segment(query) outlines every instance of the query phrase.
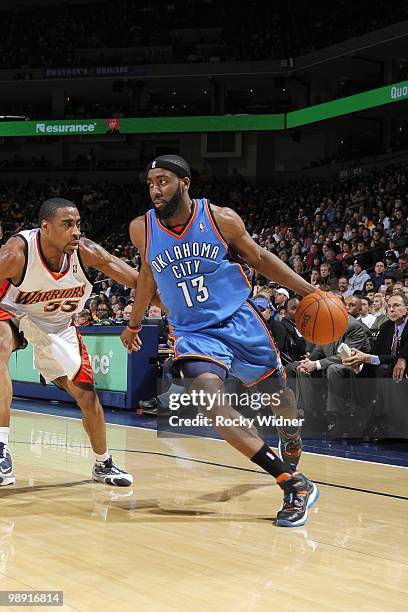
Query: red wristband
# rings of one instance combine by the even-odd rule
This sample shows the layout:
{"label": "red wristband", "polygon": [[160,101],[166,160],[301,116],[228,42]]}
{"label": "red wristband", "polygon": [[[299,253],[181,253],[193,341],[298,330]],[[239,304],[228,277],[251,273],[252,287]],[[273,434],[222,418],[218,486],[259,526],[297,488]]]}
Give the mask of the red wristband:
{"label": "red wristband", "polygon": [[133,333],[139,333],[141,331],[142,327],[143,326],[132,327],[129,325],[126,327]]}

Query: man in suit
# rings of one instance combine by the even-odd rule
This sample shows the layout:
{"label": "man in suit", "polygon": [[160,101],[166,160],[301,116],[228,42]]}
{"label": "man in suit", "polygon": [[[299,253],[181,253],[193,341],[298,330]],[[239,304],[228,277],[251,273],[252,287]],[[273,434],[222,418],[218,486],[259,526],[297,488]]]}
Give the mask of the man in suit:
{"label": "man in suit", "polygon": [[408,353],[408,297],[402,291],[390,296],[387,306],[389,320],[382,324],[377,338],[371,351],[365,352],[354,346],[351,357],[343,359],[343,363],[346,367],[355,368],[363,364],[368,376],[375,375],[377,391],[377,414],[385,418],[386,422],[385,435],[401,437],[408,436],[408,417],[406,407],[406,395],[408,384],[408,373],[407,369]]}
{"label": "man in suit", "polygon": [[298,298],[295,297],[288,299],[286,316],[282,319],[281,323],[286,331],[285,345],[281,351],[290,358],[291,361],[295,361],[301,359],[306,353],[306,341],[296,327],[295,320],[296,311],[300,302]]}
{"label": "man in suit", "polygon": [[345,408],[346,400],[350,400],[351,394],[351,387],[344,381],[355,378],[356,374],[353,370],[344,366],[337,350],[341,343],[345,343],[351,348],[364,351],[370,351],[370,343],[369,336],[361,322],[350,315],[347,329],[341,338],[335,342],[320,346],[316,346],[308,357],[299,362],[295,362],[285,367],[288,378],[296,377],[297,389],[299,397],[306,413],[313,414],[318,406],[321,386],[314,379],[327,377],[327,404],[325,409],[328,431],[333,433],[345,429]]}

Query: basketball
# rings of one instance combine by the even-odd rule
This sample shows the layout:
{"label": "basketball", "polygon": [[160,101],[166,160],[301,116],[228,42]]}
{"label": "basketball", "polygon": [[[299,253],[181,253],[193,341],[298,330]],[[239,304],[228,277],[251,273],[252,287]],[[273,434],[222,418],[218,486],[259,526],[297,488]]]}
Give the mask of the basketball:
{"label": "basketball", "polygon": [[322,345],[334,342],[340,338],[344,333],[348,324],[348,314],[345,306],[340,297],[332,293],[319,291],[315,291],[302,299],[297,309],[295,318],[296,326],[303,337],[307,340],[315,344]]}

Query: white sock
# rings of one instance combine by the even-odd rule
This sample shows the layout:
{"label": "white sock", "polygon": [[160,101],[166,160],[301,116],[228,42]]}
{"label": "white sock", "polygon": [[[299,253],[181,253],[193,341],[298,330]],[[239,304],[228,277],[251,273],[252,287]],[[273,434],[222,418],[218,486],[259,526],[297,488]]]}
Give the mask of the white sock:
{"label": "white sock", "polygon": [[100,455],[95,452],[95,457],[97,462],[104,462],[109,459],[110,455],[109,451],[107,450],[105,453]]}
{"label": "white sock", "polygon": [[2,443],[8,446],[9,432],[10,428],[8,427],[0,427],[0,443]]}

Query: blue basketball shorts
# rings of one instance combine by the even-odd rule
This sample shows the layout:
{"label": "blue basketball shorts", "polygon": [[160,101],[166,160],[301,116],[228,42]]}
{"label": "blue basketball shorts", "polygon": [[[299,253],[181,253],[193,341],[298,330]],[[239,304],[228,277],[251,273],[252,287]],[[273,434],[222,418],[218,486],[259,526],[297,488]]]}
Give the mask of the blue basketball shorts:
{"label": "blue basketball shorts", "polygon": [[280,379],[281,387],[285,385],[286,378],[285,371],[280,359],[279,352],[272,335],[264,320],[253,304],[248,300],[231,316],[214,326],[208,327],[202,330],[191,332],[185,331],[173,334],[175,357],[174,361],[179,364],[184,360],[192,360],[206,361],[218,364],[226,369],[229,376],[233,376],[249,387],[271,376]]}

